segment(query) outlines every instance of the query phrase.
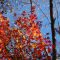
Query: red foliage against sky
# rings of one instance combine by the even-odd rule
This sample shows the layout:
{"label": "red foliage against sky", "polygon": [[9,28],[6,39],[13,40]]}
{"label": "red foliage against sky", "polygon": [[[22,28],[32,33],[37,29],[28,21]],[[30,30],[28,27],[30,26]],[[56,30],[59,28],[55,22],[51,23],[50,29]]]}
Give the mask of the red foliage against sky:
{"label": "red foliage against sky", "polygon": [[[9,26],[9,20],[3,16],[2,15],[0,12],[0,60],[6,60],[4,59],[13,60],[29,60],[30,59],[31,60],[42,59],[43,56],[42,55],[43,50],[45,53],[46,54],[50,53],[51,51],[49,47],[47,52],[45,47],[49,45],[45,42],[44,41],[43,37],[37,24],[35,20],[37,19],[36,13],[35,15],[34,13],[29,15],[28,17],[27,14],[25,11],[23,11],[22,16],[21,16],[15,21],[15,25],[18,27],[13,27],[13,28]],[[11,41],[11,40],[15,42],[15,44],[11,44],[10,43]],[[47,55],[48,56],[44,58],[47,59],[49,58],[50,60],[51,57]],[[10,44],[10,47],[8,45]],[[14,51],[11,51],[12,50]]]}

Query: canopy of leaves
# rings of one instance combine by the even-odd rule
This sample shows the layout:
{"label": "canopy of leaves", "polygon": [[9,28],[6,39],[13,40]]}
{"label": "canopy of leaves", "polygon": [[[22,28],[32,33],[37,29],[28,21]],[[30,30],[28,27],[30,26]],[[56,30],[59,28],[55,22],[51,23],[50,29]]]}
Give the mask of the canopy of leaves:
{"label": "canopy of leaves", "polygon": [[13,60],[14,58],[14,60],[18,59],[16,60],[20,59],[23,60],[32,59],[36,60],[34,59],[41,59],[42,57],[42,53],[44,50],[45,54],[46,52],[46,46],[48,46],[48,51],[47,52],[49,52],[50,54],[51,51],[49,47],[49,44],[46,44],[48,43],[43,41],[47,40],[43,38],[39,28],[36,22],[35,23],[36,18],[37,18],[35,14],[32,14],[28,15],[24,10],[22,14],[15,22],[15,25],[18,27],[13,27],[12,29],[9,25],[9,20],[0,13],[0,55],[2,56],[0,56],[2,60],[4,59]]}

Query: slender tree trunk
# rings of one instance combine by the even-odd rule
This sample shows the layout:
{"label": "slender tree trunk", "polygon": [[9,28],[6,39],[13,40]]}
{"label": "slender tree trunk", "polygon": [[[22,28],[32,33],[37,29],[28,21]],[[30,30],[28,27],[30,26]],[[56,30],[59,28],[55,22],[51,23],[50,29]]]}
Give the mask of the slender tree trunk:
{"label": "slender tree trunk", "polygon": [[55,25],[55,20],[53,16],[53,0],[48,1],[50,2],[50,13],[51,25],[52,37],[53,48],[52,49],[53,53],[52,56],[52,60],[56,60],[56,43],[55,34],[54,23]]}

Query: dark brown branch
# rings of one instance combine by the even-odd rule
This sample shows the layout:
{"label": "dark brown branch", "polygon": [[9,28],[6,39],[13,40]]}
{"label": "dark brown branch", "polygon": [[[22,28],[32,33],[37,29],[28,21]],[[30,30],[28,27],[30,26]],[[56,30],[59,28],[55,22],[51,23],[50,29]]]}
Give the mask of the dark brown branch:
{"label": "dark brown branch", "polygon": [[31,8],[31,15],[32,13],[32,0],[30,0]]}
{"label": "dark brown branch", "polygon": [[54,48],[51,50],[53,51],[52,60],[56,60],[56,42],[55,35],[55,31],[54,27],[55,21],[53,15],[53,0],[50,0],[50,13],[51,25],[52,37],[52,41]]}

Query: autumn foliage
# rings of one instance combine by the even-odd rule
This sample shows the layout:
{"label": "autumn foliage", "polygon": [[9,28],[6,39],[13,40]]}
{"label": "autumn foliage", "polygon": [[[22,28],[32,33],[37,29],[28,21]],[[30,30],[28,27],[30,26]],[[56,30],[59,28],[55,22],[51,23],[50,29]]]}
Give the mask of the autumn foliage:
{"label": "autumn foliage", "polygon": [[[47,60],[51,59],[51,56],[48,55],[48,53],[51,53],[51,47],[50,49],[48,42],[47,44],[46,39],[44,39],[42,35],[38,26],[38,25],[35,20],[37,19],[36,13],[35,15],[34,13],[29,15],[25,12],[27,11],[23,11],[21,15],[15,22],[15,26],[14,27],[10,27],[9,22],[9,20],[0,13],[0,60],[6,60],[4,59],[11,60],[33,60],[40,59],[38,60],[42,59],[43,60],[42,56],[43,57],[44,55],[46,60],[49,59]],[[49,43],[51,43],[50,41]]]}

